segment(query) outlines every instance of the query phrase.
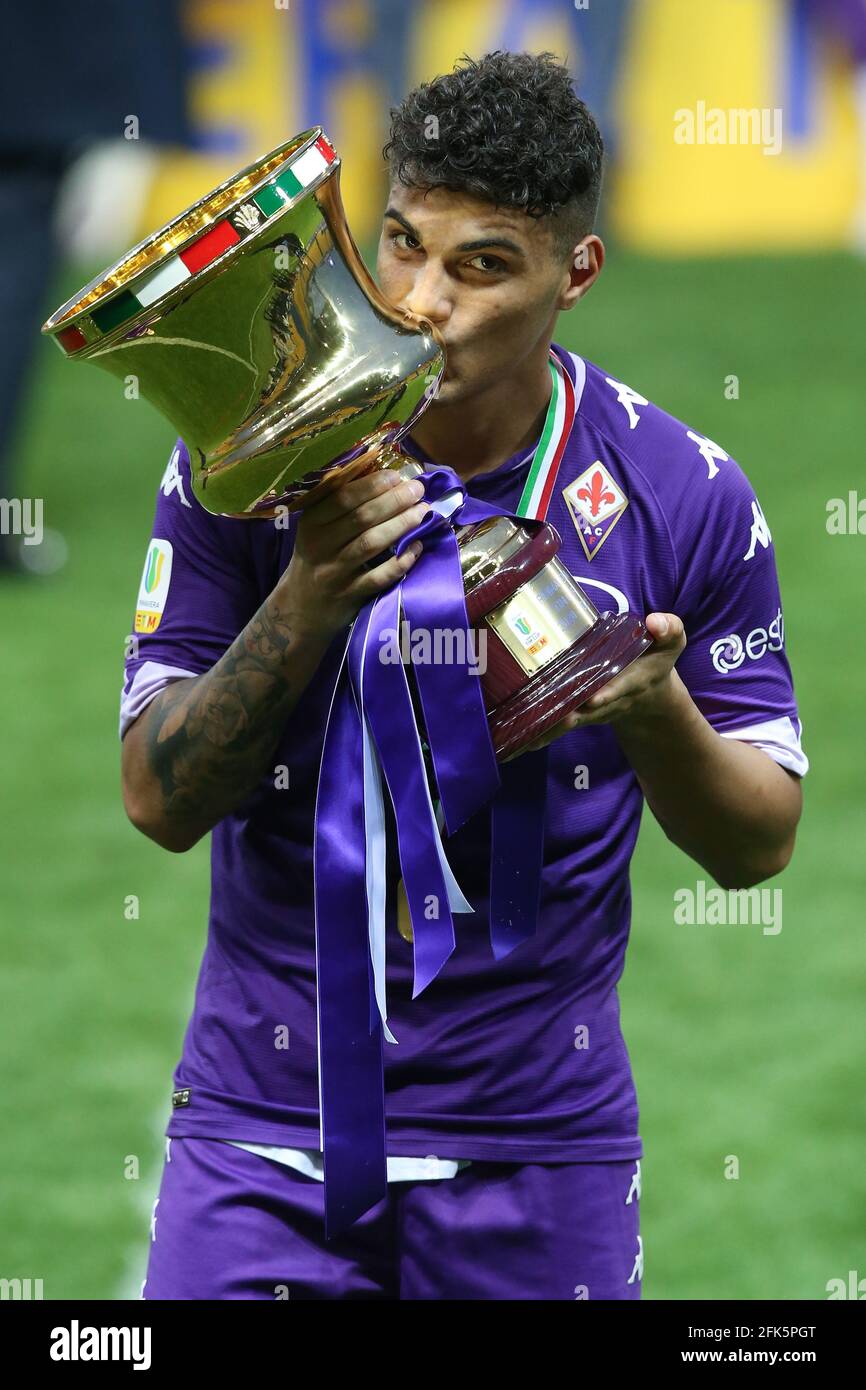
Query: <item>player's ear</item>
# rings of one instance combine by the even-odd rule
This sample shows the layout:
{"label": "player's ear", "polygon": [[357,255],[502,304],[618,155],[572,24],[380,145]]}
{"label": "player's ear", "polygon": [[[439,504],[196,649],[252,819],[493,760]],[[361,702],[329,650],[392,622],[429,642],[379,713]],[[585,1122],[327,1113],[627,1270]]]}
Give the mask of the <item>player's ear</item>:
{"label": "player's ear", "polygon": [[593,285],[602,271],[605,258],[605,248],[600,238],[593,233],[588,235],[575,245],[571,254],[571,265],[566,270],[557,306],[561,310],[570,309]]}

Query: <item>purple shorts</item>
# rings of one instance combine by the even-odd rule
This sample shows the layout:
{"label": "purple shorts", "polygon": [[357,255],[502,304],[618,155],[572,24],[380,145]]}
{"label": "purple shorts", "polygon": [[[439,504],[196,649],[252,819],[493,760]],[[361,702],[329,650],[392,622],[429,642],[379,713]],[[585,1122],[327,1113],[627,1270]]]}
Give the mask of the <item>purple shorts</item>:
{"label": "purple shorts", "polygon": [[217,1139],[172,1138],[154,1211],[149,1262],[142,1298],[153,1300],[405,1299],[516,1300],[639,1299],[644,1261],[639,1230],[640,1165],[638,1161],[556,1164],[477,1161],[447,1179],[389,1182],[387,1195],[343,1234],[328,1243],[324,1234],[323,1183],[285,1165]]}

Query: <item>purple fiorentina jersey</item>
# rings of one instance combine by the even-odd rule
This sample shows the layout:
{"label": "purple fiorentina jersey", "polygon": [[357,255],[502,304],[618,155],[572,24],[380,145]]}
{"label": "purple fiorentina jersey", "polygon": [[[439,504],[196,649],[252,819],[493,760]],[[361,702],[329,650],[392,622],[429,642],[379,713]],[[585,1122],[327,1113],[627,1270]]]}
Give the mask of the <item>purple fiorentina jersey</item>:
{"label": "purple fiorentina jersey", "polygon": [[[398,1044],[384,1043],[388,1153],[521,1162],[636,1159],[642,1155],[636,1098],[616,997],[630,928],[629,869],[644,798],[610,726],[570,732],[550,747],[541,907],[536,935],[497,962],[491,954],[488,919],[489,815],[481,812],[444,843],[455,877],[476,912],[455,918],[456,949],[429,988],[412,1001],[413,951],[396,929],[397,856],[392,833],[387,936],[387,1020]],[[789,770],[805,773],[770,531],[750,483],[729,455],[596,367],[554,345],[576,385],[577,411],[547,516],[563,538],[560,557],[600,610],[669,611],[683,618],[689,642],[676,667],[700,710],[717,731],[754,742]],[[313,861],[314,805],[325,725],[346,635],[335,641],[292,715],[270,769],[253,793],[213,830],[209,935],[174,1087],[182,1091],[166,1133],[319,1148]],[[216,518],[203,510],[192,493],[186,450],[179,439],[163,477],[136,615],[139,648],[127,665],[125,726],[171,677],[205,672],[222,655],[275,585],[290,560],[296,517],[274,522]],[[515,510],[534,454],[532,447],[466,485],[471,496]]]}

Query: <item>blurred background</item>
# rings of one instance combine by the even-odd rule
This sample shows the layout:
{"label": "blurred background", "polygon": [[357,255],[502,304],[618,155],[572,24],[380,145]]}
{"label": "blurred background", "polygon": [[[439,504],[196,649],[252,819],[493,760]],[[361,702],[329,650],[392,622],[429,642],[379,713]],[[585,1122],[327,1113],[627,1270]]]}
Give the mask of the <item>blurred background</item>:
{"label": "blurred background", "polygon": [[[107,0],[58,3],[8,13],[0,116],[0,498],[43,505],[42,544],[26,543],[13,506],[0,506],[0,713],[2,776],[0,1039],[3,1079],[0,1277],[42,1279],[45,1298],[138,1298],[143,1276],[171,1085],[207,928],[208,842],[179,857],[162,852],[128,825],[120,803],[117,719],[122,664],[157,489],[175,434],[155,410],[104,375],[65,361],[38,329],[52,310],[122,252],[250,160],[308,126],[321,122],[342,156],[344,201],[355,236],[372,265],[382,201],[388,107],[417,82],[494,48],[551,50],[571,64],[579,91],[600,119],[611,155],[601,229],[611,253],[602,281],[577,311],[562,318],[557,338],[722,445],[749,473],[775,537],[787,631],[811,768],[797,854],[783,878],[784,928],[675,926],[673,892],[701,875],[646,816],[634,865],[634,925],[620,999],[641,1105],[646,1299],[825,1299],[829,1279],[866,1278],[864,952],[863,584],[866,536],[857,532],[866,406],[866,1],[854,0],[362,0]],[[745,145],[711,141],[713,109],[766,111],[765,137]],[[827,529],[832,498],[846,501],[847,535]],[[685,112],[693,116],[695,143],[682,142]]]}

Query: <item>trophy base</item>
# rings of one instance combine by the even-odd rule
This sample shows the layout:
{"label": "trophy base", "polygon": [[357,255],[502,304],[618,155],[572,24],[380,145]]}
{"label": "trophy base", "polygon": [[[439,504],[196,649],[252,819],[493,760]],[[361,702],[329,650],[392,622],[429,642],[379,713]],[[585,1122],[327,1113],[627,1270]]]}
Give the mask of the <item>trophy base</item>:
{"label": "trophy base", "polygon": [[581,705],[650,647],[653,640],[637,615],[604,613],[574,644],[513,694],[489,711],[489,722],[494,749],[498,760],[502,761],[542,737],[563,718]]}

